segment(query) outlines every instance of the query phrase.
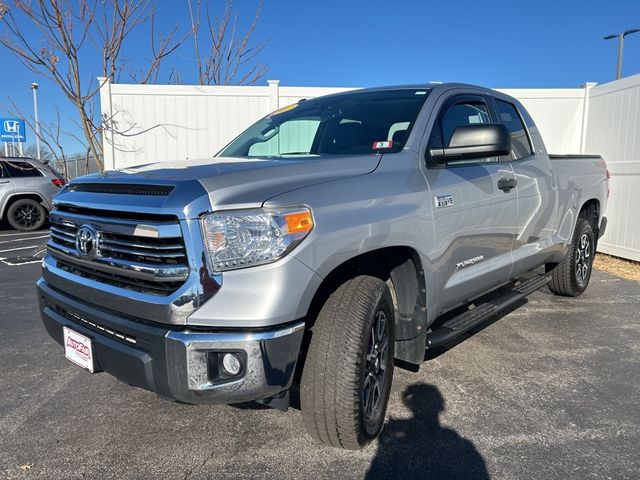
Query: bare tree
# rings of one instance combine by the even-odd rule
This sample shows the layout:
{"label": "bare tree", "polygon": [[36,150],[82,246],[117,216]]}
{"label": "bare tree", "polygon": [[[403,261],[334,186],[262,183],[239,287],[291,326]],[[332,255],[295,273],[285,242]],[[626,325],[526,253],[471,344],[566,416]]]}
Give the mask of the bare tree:
{"label": "bare tree", "polygon": [[201,43],[200,33],[203,26],[201,22],[202,14],[202,0],[187,0],[190,18],[198,78],[198,85],[253,85],[264,76],[267,70],[265,65],[255,61],[257,57],[266,46],[266,42],[251,46],[251,40],[262,10],[262,0],[259,0],[256,12],[249,26],[244,34],[238,32],[238,15],[234,13],[233,0],[226,0],[225,7],[223,14],[212,19],[209,9],[208,1],[204,6],[205,14],[204,32],[206,49]]}
{"label": "bare tree", "polygon": [[[78,125],[82,133],[81,141],[86,146],[87,158],[93,157],[101,170],[103,169],[102,122],[97,114],[96,101],[100,87],[95,79],[97,72],[86,72],[89,55],[95,57],[96,49],[101,56],[101,76],[118,80],[121,73],[127,69],[122,51],[126,40],[133,30],[146,22],[151,22],[151,46],[152,58],[147,69],[140,72],[139,82],[155,81],[163,59],[178,48],[189,36],[176,39],[177,27],[173,28],[163,39],[158,40],[154,29],[156,4],[150,0],[14,0],[12,7],[0,0],[0,21],[4,28],[0,40],[0,44],[12,52],[27,68],[52,80],[73,104],[78,114]],[[38,31],[38,36],[33,36],[32,28]]]}
{"label": "bare tree", "polygon": [[[53,155],[49,148],[45,147],[46,148],[41,148],[40,155],[40,160],[46,163],[54,159]],[[24,150],[25,157],[37,158],[37,148],[35,144],[29,144]]]}
{"label": "bare tree", "polygon": [[[73,137],[84,146],[86,167],[92,157],[100,169],[104,171],[103,156],[103,133],[110,130],[123,136],[141,134],[127,129],[120,131],[114,118],[108,118],[99,114],[98,98],[101,85],[95,79],[99,76],[118,82],[123,75],[137,83],[156,83],[163,61],[192,36],[195,54],[198,83],[204,85],[255,84],[266,72],[266,67],[255,60],[266,44],[253,45],[251,41],[262,9],[262,0],[258,4],[256,12],[244,34],[238,32],[238,15],[234,13],[233,0],[226,0],[224,12],[212,18],[207,0],[186,0],[190,17],[190,29],[182,33],[176,23],[165,35],[159,35],[156,25],[158,0],[15,0],[11,2],[0,0],[0,44],[10,51],[31,71],[46,76],[56,84],[73,105],[78,117],[72,121],[81,134],[62,130],[59,123],[41,131],[40,139],[49,145],[57,161],[66,162],[60,135]],[[148,64],[140,64],[138,49],[135,60],[126,56],[126,48],[132,32],[141,27],[149,31]],[[175,69],[170,69],[169,82],[181,83],[180,73]]]}

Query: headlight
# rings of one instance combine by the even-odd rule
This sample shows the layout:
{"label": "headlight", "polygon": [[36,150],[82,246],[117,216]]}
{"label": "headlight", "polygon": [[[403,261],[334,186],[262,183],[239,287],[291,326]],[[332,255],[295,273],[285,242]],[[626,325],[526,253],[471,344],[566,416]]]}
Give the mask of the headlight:
{"label": "headlight", "polygon": [[314,226],[311,212],[307,207],[241,210],[216,212],[204,216],[201,221],[204,244],[208,254],[211,267],[215,272],[219,272],[274,262],[285,255],[307,236]]}

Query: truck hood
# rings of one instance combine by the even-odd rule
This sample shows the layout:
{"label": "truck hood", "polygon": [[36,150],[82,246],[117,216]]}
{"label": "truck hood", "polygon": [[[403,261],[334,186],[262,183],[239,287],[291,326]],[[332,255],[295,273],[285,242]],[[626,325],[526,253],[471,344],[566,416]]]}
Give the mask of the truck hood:
{"label": "truck hood", "polygon": [[328,155],[301,159],[256,159],[220,157],[198,160],[153,163],[98,175],[105,181],[135,183],[137,178],[144,183],[154,182],[176,184],[199,182],[208,194],[212,207],[231,206],[259,206],[267,200],[277,195],[308,186],[372,172],[377,168],[382,155],[373,154],[369,155],[345,156]]}

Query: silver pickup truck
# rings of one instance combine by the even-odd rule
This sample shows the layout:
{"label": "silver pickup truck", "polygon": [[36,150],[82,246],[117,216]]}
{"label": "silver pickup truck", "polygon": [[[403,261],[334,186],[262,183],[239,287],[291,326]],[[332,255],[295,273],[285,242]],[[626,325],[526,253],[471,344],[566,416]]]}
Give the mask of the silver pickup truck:
{"label": "silver pickup truck", "polygon": [[598,156],[550,156],[531,117],[517,100],[489,89],[461,84],[429,84],[361,90],[303,101],[274,112],[247,129],[214,158],[196,162],[157,163],[75,179],[56,196],[50,216],[51,236],[37,291],[47,332],[64,347],[66,357],[91,372],[105,371],[130,384],[150,390],[166,398],[191,403],[231,403],[255,401],[285,410],[289,405],[289,390],[298,387],[304,423],[310,435],[324,444],[358,450],[378,435],[384,422],[394,365],[421,364],[428,349],[444,345],[545,285],[558,295],[577,296],[587,289],[597,242],[606,225],[605,210],[609,189],[606,163]]}

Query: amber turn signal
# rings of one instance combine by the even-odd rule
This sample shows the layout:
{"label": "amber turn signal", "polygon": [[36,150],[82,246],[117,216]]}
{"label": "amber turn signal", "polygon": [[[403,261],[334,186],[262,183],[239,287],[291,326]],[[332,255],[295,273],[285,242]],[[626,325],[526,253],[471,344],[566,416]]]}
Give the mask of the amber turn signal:
{"label": "amber turn signal", "polygon": [[309,211],[305,211],[299,212],[285,214],[284,216],[289,234],[305,234],[311,231],[313,227],[313,219]]}

